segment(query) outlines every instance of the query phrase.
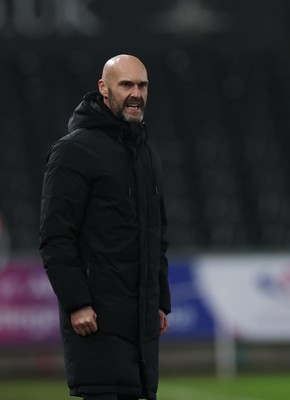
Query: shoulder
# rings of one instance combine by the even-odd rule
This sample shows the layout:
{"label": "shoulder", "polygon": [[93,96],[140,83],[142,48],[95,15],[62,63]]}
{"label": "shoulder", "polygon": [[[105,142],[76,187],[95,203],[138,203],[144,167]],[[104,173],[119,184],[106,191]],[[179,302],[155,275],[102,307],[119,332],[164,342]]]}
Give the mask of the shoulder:
{"label": "shoulder", "polygon": [[73,133],[74,134],[69,134],[62,137],[52,144],[47,154],[46,161],[46,165],[45,172],[56,173],[60,173],[60,171],[76,170],[80,171],[87,170],[88,163],[91,163],[88,151],[85,149],[90,147],[88,146],[84,146],[77,138],[78,135]]}
{"label": "shoulder", "polygon": [[99,146],[100,136],[103,134],[90,129],[76,129],[76,130],[62,137],[52,144],[50,148],[47,156],[47,160],[57,157],[63,159],[75,159],[79,157],[88,157],[91,155],[95,154]]}
{"label": "shoulder", "polygon": [[69,133],[58,140],[55,144],[61,145],[65,145],[69,144],[71,146],[81,147],[81,145],[92,145],[92,144],[97,142],[100,135],[100,132],[92,129],[83,128],[79,128]]}

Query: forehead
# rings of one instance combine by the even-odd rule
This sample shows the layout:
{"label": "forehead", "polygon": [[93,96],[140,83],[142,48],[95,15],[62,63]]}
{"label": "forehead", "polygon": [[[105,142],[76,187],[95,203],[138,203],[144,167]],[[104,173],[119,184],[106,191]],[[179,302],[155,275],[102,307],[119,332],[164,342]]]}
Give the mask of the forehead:
{"label": "forehead", "polygon": [[140,63],[138,62],[124,62],[122,63],[118,63],[118,64],[114,69],[112,76],[114,80],[119,81],[127,81],[140,82],[144,82],[148,80],[146,68]]}

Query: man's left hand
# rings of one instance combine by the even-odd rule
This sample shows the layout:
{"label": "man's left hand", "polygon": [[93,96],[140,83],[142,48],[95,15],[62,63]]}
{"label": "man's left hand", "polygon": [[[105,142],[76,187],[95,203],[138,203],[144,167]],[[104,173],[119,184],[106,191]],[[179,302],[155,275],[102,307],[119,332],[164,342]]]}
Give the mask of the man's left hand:
{"label": "man's left hand", "polygon": [[160,309],[159,310],[160,325],[160,329],[159,332],[160,336],[164,334],[167,330],[169,327],[169,323],[168,323],[166,314]]}

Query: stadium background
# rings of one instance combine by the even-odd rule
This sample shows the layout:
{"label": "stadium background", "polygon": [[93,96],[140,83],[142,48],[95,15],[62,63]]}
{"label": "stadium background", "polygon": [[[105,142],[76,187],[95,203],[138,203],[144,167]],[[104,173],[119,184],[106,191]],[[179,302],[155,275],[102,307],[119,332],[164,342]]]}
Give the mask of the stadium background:
{"label": "stadium background", "polygon": [[[61,0],[0,0],[1,91],[0,184],[0,233],[1,269],[8,261],[17,259],[19,263],[37,259],[40,196],[45,158],[49,146],[66,132],[67,120],[85,92],[95,89],[104,62],[113,55],[120,53],[135,54],[143,60],[149,70],[150,94],[146,116],[151,140],[156,144],[163,162],[169,224],[170,258],[175,259],[191,258],[203,254],[230,254],[238,257],[242,254],[278,255],[289,251],[290,231],[289,129],[290,121],[289,2],[285,0],[247,0],[239,1],[217,0],[166,0],[142,2]],[[0,349],[2,374],[15,375],[62,372],[62,364],[58,345],[42,347],[12,346],[2,343]],[[213,341],[205,339],[197,341],[187,338],[172,343],[169,339],[162,347],[162,372],[213,372]],[[244,366],[247,371],[265,370],[265,359],[269,370],[290,370],[288,342],[241,344],[240,358],[247,352],[250,361]]]}

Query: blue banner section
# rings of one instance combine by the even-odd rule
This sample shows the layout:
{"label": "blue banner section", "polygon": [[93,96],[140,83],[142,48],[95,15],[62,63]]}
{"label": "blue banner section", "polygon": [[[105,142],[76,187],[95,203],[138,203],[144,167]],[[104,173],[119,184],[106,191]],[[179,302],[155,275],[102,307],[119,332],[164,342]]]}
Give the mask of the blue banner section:
{"label": "blue banner section", "polygon": [[209,339],[214,337],[215,324],[213,315],[201,294],[198,285],[198,277],[197,270],[192,260],[172,262],[169,268],[169,280],[171,292],[172,307],[172,311],[168,318],[170,324],[170,328],[163,337],[164,340],[171,339]]}

